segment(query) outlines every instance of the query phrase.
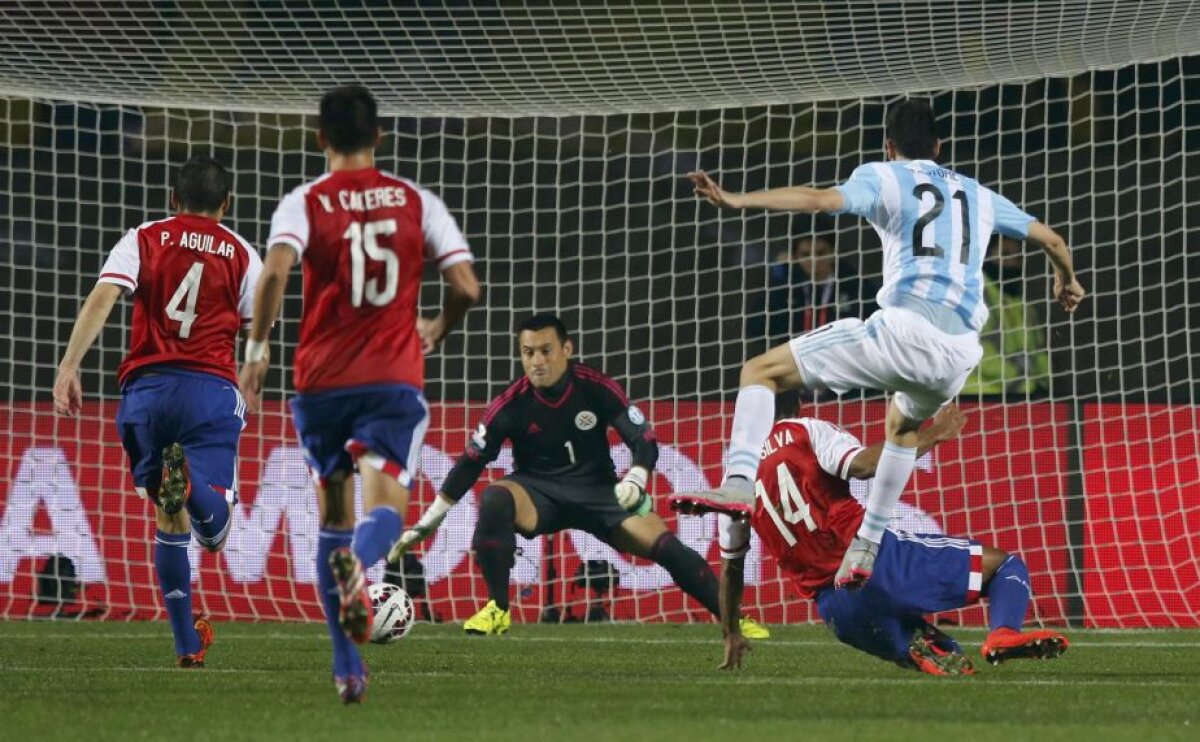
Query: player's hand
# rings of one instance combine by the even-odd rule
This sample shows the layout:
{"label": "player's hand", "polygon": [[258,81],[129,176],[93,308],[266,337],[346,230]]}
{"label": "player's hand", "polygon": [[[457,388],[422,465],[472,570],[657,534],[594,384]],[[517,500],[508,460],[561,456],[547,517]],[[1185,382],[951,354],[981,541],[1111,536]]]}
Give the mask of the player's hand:
{"label": "player's hand", "polygon": [[70,368],[60,368],[53,388],[53,398],[55,413],[73,417],[77,415],[81,408],[83,399],[81,383],[76,369]]}
{"label": "player's hand", "polygon": [[423,354],[427,355],[433,352],[444,337],[446,332],[444,323],[440,315],[432,319],[418,318],[417,323],[417,330],[422,343],[422,350]]}
{"label": "player's hand", "polygon": [[704,171],[688,172],[687,177],[694,186],[694,193],[716,206],[723,208],[734,208],[738,206],[735,196],[724,190]]}
{"label": "player's hand", "polygon": [[620,507],[633,514],[644,516],[652,509],[652,500],[646,489],[648,478],[648,472],[640,466],[634,466],[628,471],[622,481],[614,486],[614,494]]}
{"label": "player's hand", "polygon": [[951,440],[957,437],[965,425],[967,419],[965,414],[954,404],[949,404],[941,409],[934,417],[931,426],[931,432],[937,442],[943,442]]}
{"label": "player's hand", "polygon": [[394,543],[387,556],[387,561],[392,562],[400,561],[407,552],[414,546],[427,538],[435,532],[440,522],[430,527],[416,525],[402,533],[399,539]]}
{"label": "player's hand", "polygon": [[1069,282],[1064,282],[1061,274],[1056,272],[1053,287],[1054,296],[1067,314],[1074,312],[1086,295],[1085,290],[1076,278],[1072,278]]}
{"label": "player's hand", "polygon": [[723,662],[718,666],[718,670],[727,670],[740,669],[745,655],[752,650],[750,643],[742,634],[739,632],[726,635],[724,641],[725,654]]}
{"label": "player's hand", "polygon": [[261,408],[261,390],[268,364],[267,360],[243,364],[239,377],[239,385],[248,410],[257,414]]}

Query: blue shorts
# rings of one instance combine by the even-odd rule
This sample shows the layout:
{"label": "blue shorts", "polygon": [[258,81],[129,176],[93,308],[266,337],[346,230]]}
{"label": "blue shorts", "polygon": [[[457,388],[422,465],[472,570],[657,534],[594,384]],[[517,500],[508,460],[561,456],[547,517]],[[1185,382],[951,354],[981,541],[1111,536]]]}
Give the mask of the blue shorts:
{"label": "blue shorts", "polygon": [[336,474],[352,473],[356,463],[365,463],[393,476],[407,488],[419,468],[421,447],[429,422],[429,411],[422,394],[416,388],[405,385],[373,385],[296,395],[290,402],[295,427],[307,462],[315,477],[323,484]]}
{"label": "blue shorts", "polygon": [[859,591],[836,590],[829,586],[817,594],[816,601],[820,615],[840,641],[890,661],[905,661],[908,656],[908,646],[914,630],[925,626],[924,615],[964,607],[977,601],[982,582],[982,545],[976,541],[937,535],[924,535],[885,531],[871,577]]}
{"label": "blue shorts", "polygon": [[207,373],[164,367],[156,367],[125,383],[116,419],[119,435],[129,458],[135,486],[140,489],[156,489],[161,483],[163,449],[178,442],[183,446],[192,484],[205,483],[231,503],[237,502],[236,468],[239,438],[244,425],[245,403],[236,385],[229,381]]}

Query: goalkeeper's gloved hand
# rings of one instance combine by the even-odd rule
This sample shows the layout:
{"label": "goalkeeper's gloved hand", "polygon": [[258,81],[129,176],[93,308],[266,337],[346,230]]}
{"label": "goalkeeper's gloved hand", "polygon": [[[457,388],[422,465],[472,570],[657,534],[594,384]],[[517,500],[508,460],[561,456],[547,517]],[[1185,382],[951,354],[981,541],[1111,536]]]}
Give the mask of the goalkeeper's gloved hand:
{"label": "goalkeeper's gloved hand", "polygon": [[393,545],[387,557],[388,561],[397,561],[411,548],[431,535],[437,528],[440,522],[434,524],[430,527],[425,527],[418,524],[404,531],[399,538]]}
{"label": "goalkeeper's gloved hand", "polygon": [[629,513],[644,516],[652,510],[652,499],[646,490],[649,474],[645,469],[639,466],[634,466],[629,469],[622,481],[614,486],[614,493],[619,505]]}
{"label": "goalkeeper's gloved hand", "polygon": [[387,561],[399,561],[408,550],[418,543],[424,540],[437,530],[449,509],[453,506],[454,502],[439,494],[431,505],[422,515],[416,524],[402,532],[401,536],[392,546],[387,556]]}

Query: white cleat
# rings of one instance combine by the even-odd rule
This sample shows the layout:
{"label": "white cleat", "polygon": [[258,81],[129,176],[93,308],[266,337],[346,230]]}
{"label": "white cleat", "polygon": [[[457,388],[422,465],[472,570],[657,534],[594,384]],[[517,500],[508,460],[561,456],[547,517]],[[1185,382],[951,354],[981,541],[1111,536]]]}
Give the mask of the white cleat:
{"label": "white cleat", "polygon": [[712,512],[722,513],[735,516],[747,516],[752,514],[754,507],[754,494],[752,489],[724,484],[717,489],[674,493],[668,496],[668,501],[673,510],[686,514],[702,514]]}

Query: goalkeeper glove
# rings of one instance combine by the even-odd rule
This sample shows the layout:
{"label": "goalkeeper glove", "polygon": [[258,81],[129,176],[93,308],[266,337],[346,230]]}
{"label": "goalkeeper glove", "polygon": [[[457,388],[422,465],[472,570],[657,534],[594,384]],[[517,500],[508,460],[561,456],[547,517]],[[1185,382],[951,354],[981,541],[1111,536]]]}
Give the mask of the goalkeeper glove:
{"label": "goalkeeper glove", "polygon": [[429,537],[440,525],[448,511],[455,503],[439,494],[413,527],[405,530],[391,548],[387,557],[387,561],[399,561],[408,550],[413,546]]}
{"label": "goalkeeper glove", "polygon": [[629,469],[622,481],[614,486],[614,493],[619,505],[629,513],[644,516],[652,510],[652,499],[646,490],[649,473],[641,466],[634,466]]}

